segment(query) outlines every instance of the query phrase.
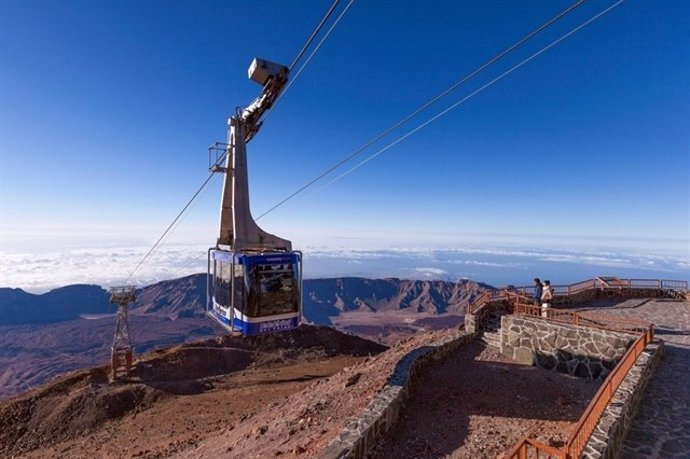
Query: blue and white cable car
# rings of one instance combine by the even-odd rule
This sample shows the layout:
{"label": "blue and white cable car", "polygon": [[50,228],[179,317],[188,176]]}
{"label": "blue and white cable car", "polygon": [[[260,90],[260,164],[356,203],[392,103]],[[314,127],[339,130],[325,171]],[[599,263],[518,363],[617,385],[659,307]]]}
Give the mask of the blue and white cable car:
{"label": "blue and white cable car", "polygon": [[293,329],[300,325],[302,313],[302,254],[298,251],[293,251],[291,242],[268,233],[260,228],[251,216],[249,204],[246,143],[255,135],[260,127],[262,115],[274,102],[287,81],[288,69],[281,65],[258,59],[254,59],[249,69],[249,78],[263,86],[262,94],[245,109],[238,112],[228,120],[228,144],[216,144],[209,149],[219,153],[219,145],[223,145],[222,152],[212,162],[211,171],[225,173],[225,178],[221,203],[219,235],[216,246],[208,250],[207,314],[228,330],[248,335]]}
{"label": "blue and white cable car", "polygon": [[298,252],[279,252],[258,254],[236,253],[212,249],[209,253],[209,261],[212,283],[209,288],[212,305],[211,312],[213,318],[230,331],[238,331],[246,335],[251,335],[292,329],[299,326],[301,317],[301,267],[302,255]]}

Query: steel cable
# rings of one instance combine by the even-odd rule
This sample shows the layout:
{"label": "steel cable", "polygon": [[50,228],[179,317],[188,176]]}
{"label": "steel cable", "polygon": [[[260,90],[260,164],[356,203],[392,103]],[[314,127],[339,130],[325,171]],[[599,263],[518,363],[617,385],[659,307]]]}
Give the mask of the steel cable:
{"label": "steel cable", "polygon": [[443,98],[506,55],[519,47],[585,2],[587,0],[578,0],[569,7],[504,50],[452,85],[447,89],[418,108],[391,127],[376,136],[352,153],[292,193],[256,218],[258,220],[284,204],[288,201],[302,192],[363,152],[380,140],[399,128],[420,113],[438,101]]}
{"label": "steel cable", "polygon": [[[149,258],[159,245],[163,242],[167,235],[173,231],[177,226],[176,224],[182,219],[185,212],[210,182],[215,173],[211,173],[169,225],[158,239],[139,262],[126,279],[124,284],[127,284],[133,276]],[[332,14],[341,0],[335,0],[305,44],[294,59],[289,68],[291,70],[301,58]],[[354,0],[350,0],[347,6],[317,45],[315,49],[308,57],[306,62],[301,66],[296,75],[281,94],[282,95],[296,79],[312,58],[350,7]],[[278,102],[279,97],[273,105]]]}
{"label": "steel cable", "polygon": [[355,166],[344,173],[336,177],[321,188],[315,190],[313,194],[323,190],[335,182],[358,169],[384,152],[412,135],[476,95],[532,60],[600,17],[611,11],[626,0],[620,0],[580,25],[530,56],[495,78],[447,108],[417,127],[413,129],[370,156]]}

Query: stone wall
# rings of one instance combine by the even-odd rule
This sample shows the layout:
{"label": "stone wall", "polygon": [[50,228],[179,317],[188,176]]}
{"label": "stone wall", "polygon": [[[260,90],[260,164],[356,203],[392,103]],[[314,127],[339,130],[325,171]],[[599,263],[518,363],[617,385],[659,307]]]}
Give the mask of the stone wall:
{"label": "stone wall", "polygon": [[632,335],[550,322],[536,318],[508,315],[501,318],[500,347],[501,353],[524,364],[534,365],[581,377],[586,377],[603,381],[637,337]]}
{"label": "stone wall", "polygon": [[465,326],[465,330],[470,333],[478,332],[483,330],[485,321],[492,313],[505,312],[512,309],[510,306],[508,301],[504,300],[497,300],[495,301],[491,301],[474,314],[466,314],[464,320]]}
{"label": "stone wall", "polygon": [[623,443],[628,432],[633,419],[643,398],[645,389],[663,352],[663,341],[656,340],[647,346],[616,391],[610,403],[604,412],[587,444],[581,457],[588,459],[612,459],[621,457]]}
{"label": "stone wall", "polygon": [[351,421],[335,439],[320,453],[319,458],[324,459],[359,458],[365,457],[370,450],[374,447],[379,436],[391,429],[396,423],[403,408],[408,399],[410,389],[416,378],[431,361],[444,359],[450,354],[471,341],[474,337],[474,333],[458,330],[449,334],[433,344],[418,348],[405,355],[397,364],[385,387],[375,396],[361,415]]}

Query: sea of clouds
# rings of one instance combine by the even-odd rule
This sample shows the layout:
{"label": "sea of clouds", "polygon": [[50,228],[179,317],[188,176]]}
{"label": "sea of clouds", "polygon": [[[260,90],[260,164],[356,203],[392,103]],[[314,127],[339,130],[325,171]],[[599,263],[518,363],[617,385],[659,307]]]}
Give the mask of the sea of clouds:
{"label": "sea of clouds", "polygon": [[[668,252],[647,253],[640,250],[609,250],[602,248],[538,248],[526,246],[481,246],[477,245],[446,248],[417,246],[356,249],[332,246],[309,246],[303,248],[305,278],[358,276],[373,278],[394,277],[410,279],[433,279],[454,280],[467,278],[497,286],[510,284],[517,285],[530,284],[534,277],[549,279],[555,284],[566,284],[601,275],[617,276],[623,278],[656,278],[689,280],[690,264],[687,254]],[[127,282],[140,286],[206,271],[207,259],[207,247],[193,244],[170,244],[161,246],[135,271],[139,263],[150,247],[136,246],[58,250],[44,249],[30,253],[5,251],[0,253],[0,287],[18,287],[30,292],[39,293],[70,284],[94,284],[107,287]]]}

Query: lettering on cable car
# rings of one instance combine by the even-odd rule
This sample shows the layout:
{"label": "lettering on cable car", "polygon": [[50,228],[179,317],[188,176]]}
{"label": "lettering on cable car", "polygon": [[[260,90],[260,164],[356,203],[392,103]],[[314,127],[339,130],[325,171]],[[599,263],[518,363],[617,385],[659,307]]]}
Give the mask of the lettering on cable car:
{"label": "lettering on cable car", "polygon": [[278,320],[260,323],[259,328],[259,332],[265,332],[291,328],[293,327],[293,321],[289,319],[285,319],[281,320]]}

